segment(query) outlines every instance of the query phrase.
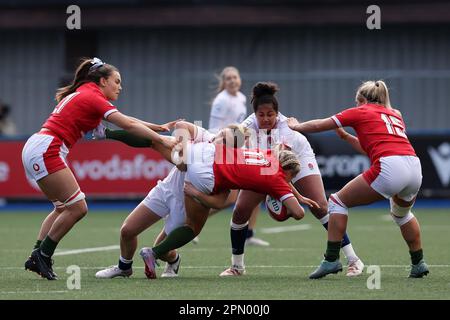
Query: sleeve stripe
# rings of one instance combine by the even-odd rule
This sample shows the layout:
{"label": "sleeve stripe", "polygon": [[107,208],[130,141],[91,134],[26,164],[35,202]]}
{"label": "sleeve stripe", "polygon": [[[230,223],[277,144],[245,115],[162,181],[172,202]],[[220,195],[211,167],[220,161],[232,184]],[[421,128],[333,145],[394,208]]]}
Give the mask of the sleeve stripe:
{"label": "sleeve stripe", "polygon": [[105,119],[111,114],[118,111],[117,109],[110,109],[112,110],[108,110],[104,115],[104,119]]}
{"label": "sleeve stripe", "polygon": [[342,125],[338,118],[335,116],[330,117],[333,119],[337,126],[342,128]]}
{"label": "sleeve stripe", "polygon": [[280,201],[281,202],[282,202],[287,199],[291,197],[294,197],[293,193],[290,193],[286,194],[279,199]]}

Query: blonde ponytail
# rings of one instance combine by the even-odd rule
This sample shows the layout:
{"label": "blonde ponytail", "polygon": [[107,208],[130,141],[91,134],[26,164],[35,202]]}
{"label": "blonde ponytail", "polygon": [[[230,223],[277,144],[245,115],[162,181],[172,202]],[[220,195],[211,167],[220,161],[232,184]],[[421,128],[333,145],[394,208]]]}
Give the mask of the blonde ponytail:
{"label": "blonde ponytail", "polygon": [[384,81],[380,80],[375,81],[367,81],[361,84],[358,89],[356,95],[356,102],[360,104],[364,101],[367,101],[367,103],[373,103],[385,106],[387,108],[392,109],[390,102],[389,93],[388,89]]}

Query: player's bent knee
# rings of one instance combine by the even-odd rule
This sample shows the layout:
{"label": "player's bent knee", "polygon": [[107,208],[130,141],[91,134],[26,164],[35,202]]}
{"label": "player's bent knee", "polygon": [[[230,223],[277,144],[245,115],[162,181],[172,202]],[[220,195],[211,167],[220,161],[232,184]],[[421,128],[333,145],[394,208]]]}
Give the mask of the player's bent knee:
{"label": "player's bent knee", "polygon": [[60,213],[62,213],[65,209],[66,207],[64,203],[58,200],[53,200],[52,203],[53,203],[55,212]]}
{"label": "player's bent knee", "polygon": [[233,211],[232,220],[234,223],[239,224],[243,224],[245,223],[249,220],[252,213],[252,210],[248,210],[246,214],[245,211],[238,207],[236,207]]}
{"label": "player's bent knee", "polygon": [[348,215],[348,209],[346,205],[339,199],[338,195],[334,193],[330,195],[328,203],[328,212],[330,215],[333,214],[337,214]]}
{"label": "player's bent knee", "polygon": [[123,224],[120,231],[121,238],[126,239],[131,239],[137,236],[137,235],[136,231],[132,228],[130,228],[127,224]]}
{"label": "player's bent knee", "polygon": [[310,208],[310,210],[317,219],[321,219],[328,214],[328,205],[326,202],[324,206],[322,203],[319,203],[320,208]]}
{"label": "player's bent knee", "polygon": [[412,206],[404,207],[402,207],[395,203],[395,202],[391,197],[390,201],[391,215],[393,219],[399,227],[400,227],[407,223],[412,219],[414,218],[414,214],[411,211]]}

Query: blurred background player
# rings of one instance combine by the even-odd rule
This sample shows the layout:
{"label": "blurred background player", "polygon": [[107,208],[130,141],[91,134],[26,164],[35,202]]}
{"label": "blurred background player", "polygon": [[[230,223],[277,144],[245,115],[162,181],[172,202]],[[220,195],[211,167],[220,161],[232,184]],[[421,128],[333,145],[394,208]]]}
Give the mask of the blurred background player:
{"label": "blurred background player", "polygon": [[[242,84],[241,76],[237,68],[232,66],[228,66],[223,69],[218,77],[219,83],[217,90],[218,94],[213,100],[209,122],[209,131],[215,133],[231,124],[241,123],[247,115],[246,96],[240,91]],[[269,242],[263,240],[254,236],[257,217],[260,211],[257,205],[253,211],[249,221],[246,237],[246,245],[269,246]],[[225,204],[225,209],[236,202],[239,190],[232,190]],[[214,214],[220,210],[213,209],[211,213]],[[198,243],[198,236],[193,240]]]}
{"label": "blurred background player", "polygon": [[0,101],[0,136],[12,136],[17,134],[17,131],[16,126],[14,122],[10,116],[10,107],[6,104]]}
{"label": "blurred background player", "polygon": [[56,97],[58,104],[43,125],[41,130],[30,137],[23,148],[22,157],[23,164],[27,175],[31,180],[35,180],[41,190],[54,205],[54,210],[47,216],[43,222],[32,254],[25,263],[25,269],[35,272],[50,280],[58,279],[52,268],[52,256],[59,242],[70,230],[76,223],[86,215],[88,210],[84,194],[80,189],[78,182],[67,164],[66,159],[70,149],[86,132],[93,130],[104,119],[140,137],[149,139],[155,143],[161,143],[170,149],[176,144],[168,137],[161,136],[151,129],[152,125],[127,116],[119,112],[111,102],[117,99],[122,89],[121,84],[121,77],[117,68],[98,59],[82,59],[76,70],[72,83],[57,90]]}
{"label": "blurred background player", "polygon": [[[318,203],[320,207],[310,207],[311,212],[318,219],[326,230],[328,226],[327,201],[321,175],[316,161],[314,152],[305,136],[290,129],[287,124],[287,118],[279,112],[279,103],[275,95],[279,88],[275,83],[258,82],[252,89],[252,103],[254,112],[242,124],[252,131],[250,137],[254,139],[250,143],[253,148],[270,149],[277,145],[281,145],[294,153],[300,162],[300,171],[293,178],[291,182],[300,193]],[[233,276],[240,275],[245,272],[244,257],[244,244],[242,240],[242,234],[246,232],[248,215],[265,197],[261,194],[246,190],[239,194],[236,205],[233,211],[233,216],[230,230],[232,249],[231,267],[222,272],[220,276]],[[346,232],[342,239],[341,247],[348,261],[347,276],[357,276],[361,274],[364,268],[364,264],[355,252]]]}
{"label": "blurred background player", "polygon": [[328,228],[328,240],[325,258],[317,269],[310,275],[311,279],[321,278],[331,273],[336,273],[342,270],[342,266],[339,260],[339,250],[342,237],[346,230],[348,218],[348,208],[368,204],[385,199],[389,199],[391,208],[391,216],[400,228],[403,237],[408,246],[412,264],[409,276],[413,278],[420,278],[429,273],[428,266],[424,263],[419,223],[411,211],[422,182],[422,173],[420,160],[417,156],[405,133],[406,126],[399,111],[391,108],[388,89],[383,80],[365,82],[357,89],[356,98],[357,107],[347,109],[329,118],[308,121],[300,124],[296,119],[290,118],[288,122],[291,129],[301,132],[317,132],[341,128],[347,126],[351,127],[356,131],[357,137],[340,130],[337,134],[357,150],[370,158],[371,165],[369,169],[352,180],[336,193],[329,196],[329,210],[330,216]]}

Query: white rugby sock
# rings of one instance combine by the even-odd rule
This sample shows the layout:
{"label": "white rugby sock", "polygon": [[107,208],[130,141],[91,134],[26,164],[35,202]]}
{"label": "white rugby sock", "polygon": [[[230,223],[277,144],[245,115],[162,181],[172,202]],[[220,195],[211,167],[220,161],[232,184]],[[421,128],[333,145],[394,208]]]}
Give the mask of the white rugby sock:
{"label": "white rugby sock", "polygon": [[238,268],[243,269],[244,267],[244,254],[236,255],[233,254],[232,257],[232,264],[233,266],[237,266]]}
{"label": "white rugby sock", "polygon": [[353,262],[359,259],[354,250],[351,243],[343,247],[342,248],[342,249],[348,261],[349,262]]}

